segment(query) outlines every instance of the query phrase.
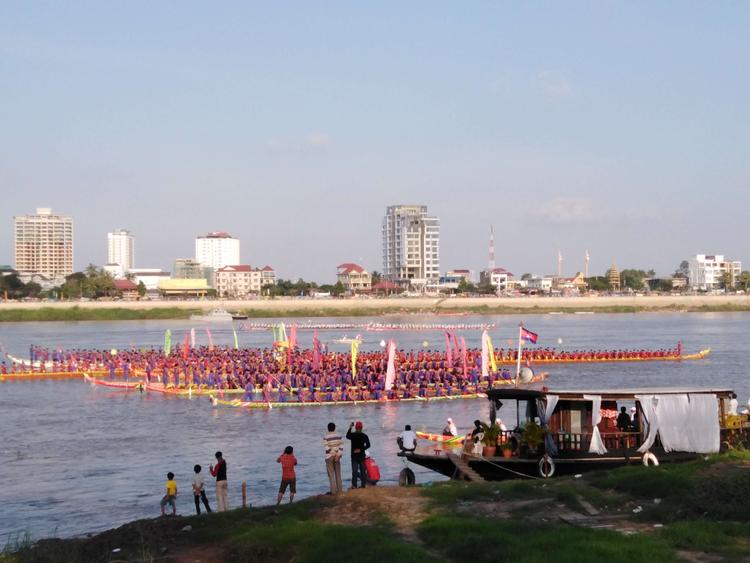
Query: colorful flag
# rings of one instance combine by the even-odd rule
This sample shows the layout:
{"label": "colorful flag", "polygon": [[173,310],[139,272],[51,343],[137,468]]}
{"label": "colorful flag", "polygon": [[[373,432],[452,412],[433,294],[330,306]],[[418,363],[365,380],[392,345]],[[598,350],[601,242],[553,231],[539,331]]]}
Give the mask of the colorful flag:
{"label": "colorful flag", "polygon": [[320,342],[318,336],[317,329],[315,329],[313,336],[313,370],[317,372],[319,370],[320,362]]}
{"label": "colorful flag", "polygon": [[468,378],[467,355],[466,346],[464,337],[462,335],[461,340],[461,352],[464,378]]}
{"label": "colorful flag", "polygon": [[497,367],[495,353],[493,344],[488,333],[486,333],[487,344],[489,357],[490,361],[490,366],[493,373],[497,373]]}
{"label": "colorful flag", "polygon": [[189,344],[189,334],[187,330],[185,333],[184,347],[183,354],[183,360],[187,360],[188,356]]}
{"label": "colorful flag", "polygon": [[452,353],[450,333],[447,331],[445,332],[446,348],[446,352],[448,368],[452,368],[453,364],[453,360]]}
{"label": "colorful flag", "polygon": [[355,338],[351,343],[351,352],[352,372],[352,376],[355,377],[357,376],[356,364],[358,353],[359,346],[360,342]]}
{"label": "colorful flag", "polygon": [[232,330],[233,328],[234,344],[235,349],[239,349],[238,342],[238,335],[233,325]]}
{"label": "colorful flag", "polygon": [[[208,343],[209,350],[213,350],[213,343],[212,336],[210,330],[211,329],[206,328],[206,332],[208,340],[209,345]],[[233,329],[234,331],[234,326]]]}
{"label": "colorful flag", "polygon": [[388,346],[388,358],[386,375],[385,386],[385,392],[389,391],[392,387],[395,379],[395,364],[396,346],[395,342],[391,339]]}
{"label": "colorful flag", "polygon": [[190,333],[191,348],[195,348],[196,341],[195,336],[195,328],[191,328]]}
{"label": "colorful flag", "polygon": [[532,344],[536,344],[539,335],[535,333],[528,330],[521,326],[520,333],[520,339],[528,341],[532,343]]}
{"label": "colorful flag", "polygon": [[172,334],[170,329],[165,330],[164,341],[164,351],[166,356],[170,356],[169,355],[171,351],[171,340]]}
{"label": "colorful flag", "polygon": [[482,332],[481,343],[481,373],[482,377],[487,377],[489,374],[489,368],[488,361],[489,363],[488,338],[488,334],[486,330]]}

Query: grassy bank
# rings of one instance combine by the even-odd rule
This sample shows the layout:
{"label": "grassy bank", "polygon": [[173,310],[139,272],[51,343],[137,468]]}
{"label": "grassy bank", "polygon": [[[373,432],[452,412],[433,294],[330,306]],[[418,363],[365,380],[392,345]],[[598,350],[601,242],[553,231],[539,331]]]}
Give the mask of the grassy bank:
{"label": "grassy bank", "polygon": [[43,307],[36,309],[6,309],[0,310],[0,322],[39,321],[101,321],[167,319],[182,319],[189,318],[191,314],[201,313],[199,309],[165,308],[134,309],[114,307],[108,308],[84,308],[76,306],[68,308],[61,308]]}
{"label": "grassy bank", "polygon": [[[649,305],[647,301],[642,305],[597,305],[596,301],[587,301],[578,306],[545,306],[469,305],[462,307],[451,302],[451,307],[410,305],[405,299],[402,306],[378,306],[359,307],[353,304],[349,307],[334,307],[322,305],[318,307],[298,307],[281,305],[277,307],[246,307],[238,309],[250,318],[269,318],[362,317],[397,315],[453,315],[460,314],[483,315],[520,314],[528,315],[558,313],[566,314],[583,313],[642,313],[665,312],[679,313],[702,312],[750,312],[750,305],[736,303]],[[66,307],[13,308],[9,304],[6,308],[0,308],[0,322],[37,321],[100,321],[166,319],[186,319],[205,310],[197,307],[189,308],[179,306],[142,308],[126,307],[82,307],[74,305]],[[217,302],[215,306],[220,307],[222,302]]]}
{"label": "grassy bank", "polygon": [[689,463],[647,468],[638,466],[578,478],[474,484],[453,482],[409,488],[379,487],[350,491],[338,497],[315,497],[290,506],[240,510],[200,517],[162,518],[135,522],[87,539],[45,540],[35,545],[15,544],[0,560],[7,563],[101,561],[288,561],[303,562],[398,561],[426,563],[434,561],[515,562],[615,562],[732,561],[750,559],[750,512],[745,508],[750,491],[750,454],[734,453]]}

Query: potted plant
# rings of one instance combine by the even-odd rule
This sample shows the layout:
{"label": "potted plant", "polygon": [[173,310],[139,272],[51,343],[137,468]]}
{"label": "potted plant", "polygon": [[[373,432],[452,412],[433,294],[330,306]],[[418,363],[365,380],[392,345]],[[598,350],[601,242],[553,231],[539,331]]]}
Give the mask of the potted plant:
{"label": "potted plant", "polygon": [[482,422],[483,432],[483,437],[482,439],[483,449],[482,453],[483,457],[493,457],[496,455],[497,449],[498,438],[500,434],[500,426],[496,423],[491,426]]}
{"label": "potted plant", "polygon": [[509,442],[505,442],[501,445],[502,451],[502,453],[504,458],[508,458],[512,457],[514,449],[513,445]]}
{"label": "potted plant", "polygon": [[532,420],[525,425],[522,432],[522,442],[527,446],[529,453],[536,453],[537,449],[544,439],[544,431],[537,423]]}

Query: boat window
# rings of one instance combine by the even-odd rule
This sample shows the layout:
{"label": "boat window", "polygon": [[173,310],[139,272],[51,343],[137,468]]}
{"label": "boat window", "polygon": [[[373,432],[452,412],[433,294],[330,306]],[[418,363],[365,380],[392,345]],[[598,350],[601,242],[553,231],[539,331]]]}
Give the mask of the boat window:
{"label": "boat window", "polygon": [[582,413],[580,410],[572,409],[570,411],[570,433],[582,433]]}

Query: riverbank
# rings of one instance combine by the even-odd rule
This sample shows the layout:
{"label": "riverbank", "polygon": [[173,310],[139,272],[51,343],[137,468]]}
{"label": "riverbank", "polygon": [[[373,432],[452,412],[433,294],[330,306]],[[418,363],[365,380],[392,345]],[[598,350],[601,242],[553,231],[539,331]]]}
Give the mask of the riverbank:
{"label": "riverbank", "polygon": [[232,561],[342,561],[403,561],[424,563],[433,561],[540,562],[548,561],[607,562],[737,561],[750,557],[750,512],[745,508],[750,487],[750,452],[736,452],[693,462],[645,468],[639,464],[612,471],[587,474],[579,478],[489,483],[453,482],[407,488],[381,486],[347,492],[337,497],[321,496],[277,508],[240,509],[208,516],[172,517],[142,520],[84,539],[48,539],[32,545],[20,538],[9,543],[0,559],[3,563],[119,561],[209,562]]}
{"label": "riverbank", "polygon": [[0,302],[0,322],[37,321],[143,320],[150,319],[188,319],[191,315],[219,308],[242,313],[251,318],[392,316],[399,315],[429,315],[540,314],[594,313],[683,312],[727,312],[750,311],[750,295],[698,295],[694,296],[619,296],[483,298],[397,298],[347,299],[294,299],[290,298],[242,300],[78,302]]}

